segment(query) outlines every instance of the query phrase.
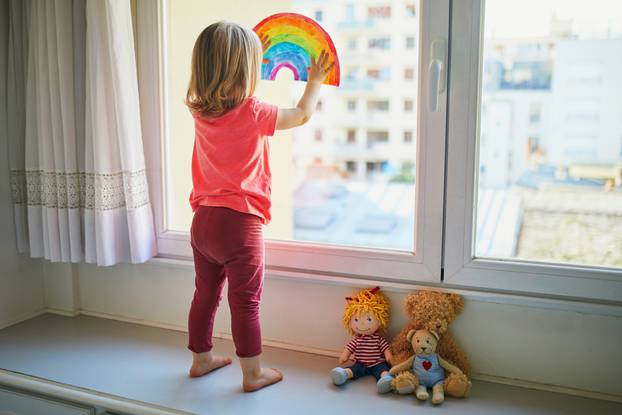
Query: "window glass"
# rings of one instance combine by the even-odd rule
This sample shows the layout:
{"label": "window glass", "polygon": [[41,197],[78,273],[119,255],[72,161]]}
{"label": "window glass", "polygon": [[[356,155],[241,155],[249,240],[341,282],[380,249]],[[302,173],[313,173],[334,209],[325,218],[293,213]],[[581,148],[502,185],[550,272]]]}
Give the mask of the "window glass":
{"label": "window glass", "polygon": [[475,254],[479,257],[531,260],[554,263],[622,267],[622,259],[622,108],[622,2],[615,0],[597,0],[587,3],[577,0],[527,0],[519,2],[486,0],[485,12],[480,119],[478,196],[475,233],[476,243]]}
{"label": "window glass", "polygon": [[[319,109],[306,125],[289,131],[280,131],[270,138],[271,153],[273,220],[265,229],[266,238],[378,248],[412,250],[414,239],[416,140],[416,82],[403,83],[404,70],[417,67],[416,38],[412,33],[418,33],[418,19],[413,19],[416,2],[407,2],[413,13],[402,0],[370,4],[364,2],[312,0],[273,0],[244,2],[248,7],[238,7],[232,3],[186,0],[166,2],[167,38],[166,62],[167,84],[166,95],[167,225],[170,230],[189,231],[192,215],[187,202],[191,187],[190,164],[194,134],[192,119],[183,103],[189,76],[190,60],[193,42],[207,24],[222,19],[231,20],[251,28],[269,14],[286,11],[297,12],[318,20],[332,38],[340,57],[341,87],[322,86]],[[274,81],[260,81],[256,93],[259,98],[282,107],[295,105],[306,84],[294,81],[291,72],[281,70]],[[393,35],[400,41],[391,42]],[[408,140],[404,131],[411,132]]]}

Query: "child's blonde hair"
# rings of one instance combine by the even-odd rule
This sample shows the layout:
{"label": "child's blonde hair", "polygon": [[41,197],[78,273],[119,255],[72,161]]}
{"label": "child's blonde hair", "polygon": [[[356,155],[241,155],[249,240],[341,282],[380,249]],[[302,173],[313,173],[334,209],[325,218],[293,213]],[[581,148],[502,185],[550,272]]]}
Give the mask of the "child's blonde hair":
{"label": "child's blonde hair", "polygon": [[256,34],[252,31],[230,22],[221,21],[210,25],[198,36],[193,49],[191,68],[191,77],[185,102],[192,112],[209,117],[219,116],[234,107],[253,94],[255,89],[262,59],[262,46]]}
{"label": "child's blonde hair", "polygon": [[379,287],[369,289],[360,290],[354,297],[346,297],[347,303],[344,310],[343,323],[345,327],[351,334],[355,334],[350,327],[350,321],[353,316],[368,312],[373,314],[380,321],[380,330],[385,331],[389,324],[389,303],[387,298],[380,292]]}

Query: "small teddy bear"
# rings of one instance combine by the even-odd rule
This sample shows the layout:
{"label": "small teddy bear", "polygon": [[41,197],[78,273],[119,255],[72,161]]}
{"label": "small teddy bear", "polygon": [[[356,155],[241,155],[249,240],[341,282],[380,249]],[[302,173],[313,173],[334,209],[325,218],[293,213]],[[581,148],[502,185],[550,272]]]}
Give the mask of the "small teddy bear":
{"label": "small teddy bear", "polygon": [[[440,337],[437,347],[437,352],[461,370],[463,374],[459,375],[447,372],[444,382],[444,389],[445,395],[460,398],[468,397],[472,384],[469,378],[471,370],[469,359],[450,332],[449,327],[461,312],[464,306],[464,301],[460,295],[428,290],[420,290],[409,294],[405,301],[405,310],[410,322],[398,334],[393,340],[391,346],[394,360],[390,363],[396,365],[410,357],[413,353],[411,342],[407,339],[407,335],[410,330],[426,329],[436,332]],[[399,393],[403,390],[410,394],[415,389],[416,377],[410,372],[402,372],[395,378],[391,389]]]}
{"label": "small teddy bear", "polygon": [[[403,362],[393,367],[390,371],[391,376],[406,370],[411,370],[416,377],[417,383],[414,391],[416,396],[420,400],[427,400],[429,396],[427,388],[432,388],[432,404],[441,404],[444,400],[444,393],[443,384],[445,376],[445,370],[451,373],[462,374],[460,369],[445,360],[440,356],[436,352],[439,336],[435,331],[421,330],[410,330],[407,335],[407,339],[411,342],[415,354]],[[406,391],[399,391],[398,392],[403,393]]]}
{"label": "small teddy bear", "polygon": [[385,338],[380,335],[387,327],[389,323],[389,304],[387,298],[379,291],[379,287],[362,290],[353,298],[347,297],[347,303],[344,311],[343,324],[354,337],[350,340],[339,359],[340,366],[331,370],[331,377],[335,385],[342,385],[350,379],[354,380],[361,377],[371,375],[376,378],[378,391],[384,393],[390,390],[392,377],[389,373],[389,367],[388,363],[392,358],[389,344]]}

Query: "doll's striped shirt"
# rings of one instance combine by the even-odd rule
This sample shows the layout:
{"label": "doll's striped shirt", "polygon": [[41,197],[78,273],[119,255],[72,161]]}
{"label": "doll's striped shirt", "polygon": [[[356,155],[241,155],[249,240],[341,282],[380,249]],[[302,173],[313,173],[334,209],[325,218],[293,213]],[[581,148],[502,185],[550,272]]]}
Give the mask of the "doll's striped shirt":
{"label": "doll's striped shirt", "polygon": [[346,346],[347,350],[353,353],[355,361],[363,363],[366,367],[370,367],[380,363],[385,362],[384,353],[389,346],[388,342],[383,337],[376,334],[371,335],[355,336]]}

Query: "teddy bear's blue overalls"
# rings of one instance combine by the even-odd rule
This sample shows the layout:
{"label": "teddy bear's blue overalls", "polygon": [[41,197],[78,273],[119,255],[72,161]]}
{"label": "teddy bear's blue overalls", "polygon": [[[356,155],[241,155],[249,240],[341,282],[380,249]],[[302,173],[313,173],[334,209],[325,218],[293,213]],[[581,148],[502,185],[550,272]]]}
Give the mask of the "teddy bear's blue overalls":
{"label": "teddy bear's blue overalls", "polygon": [[445,376],[444,369],[439,365],[438,355],[436,353],[429,355],[416,355],[413,364],[413,371],[419,379],[419,383],[427,387],[432,387],[439,383],[442,384]]}

